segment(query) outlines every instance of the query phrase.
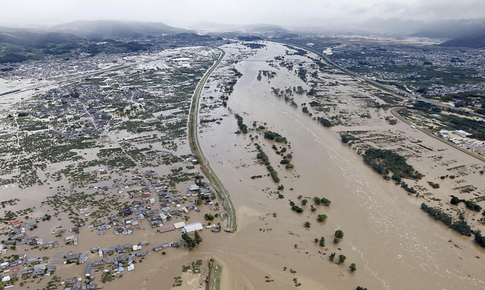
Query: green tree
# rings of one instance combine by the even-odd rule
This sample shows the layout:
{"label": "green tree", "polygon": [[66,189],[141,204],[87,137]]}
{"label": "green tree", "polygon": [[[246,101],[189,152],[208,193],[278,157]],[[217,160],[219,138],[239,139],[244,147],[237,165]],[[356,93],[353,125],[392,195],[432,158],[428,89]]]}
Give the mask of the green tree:
{"label": "green tree", "polygon": [[327,219],[327,215],[323,214],[319,214],[317,218],[318,223],[319,222],[323,222]]}
{"label": "green tree", "polygon": [[483,236],[482,235],[480,230],[476,230],[474,234],[475,236],[475,240],[481,247],[485,247],[485,237]]}
{"label": "green tree", "polygon": [[333,244],[338,244],[340,241],[340,239],[336,237],[335,237],[333,241],[335,243]]}
{"label": "green tree", "polygon": [[192,249],[196,246],[196,243],[190,236],[186,234],[182,234],[182,238],[186,243],[186,244],[190,251]]}
{"label": "green tree", "polygon": [[344,237],[344,234],[342,230],[336,230],[335,233],[335,237],[341,239]]}
{"label": "green tree", "polygon": [[325,245],[325,238],[323,237],[321,237],[319,241],[319,243],[320,247],[324,247]]}
{"label": "green tree", "polygon": [[314,199],[313,199],[316,205],[320,205],[321,201],[322,200],[318,197],[314,197]]}
{"label": "green tree", "polygon": [[341,264],[345,261],[346,257],[347,256],[341,255],[339,255],[339,260],[338,264]]}
{"label": "green tree", "polygon": [[331,203],[332,202],[328,199],[324,197],[320,199],[320,203],[326,206],[329,206]]}
{"label": "green tree", "polygon": [[343,143],[348,143],[349,141],[349,140],[348,136],[344,135],[339,136],[341,137],[342,144]]}
{"label": "green tree", "polygon": [[334,262],[333,261],[335,256],[335,253],[331,253],[329,256],[330,261]]}
{"label": "green tree", "polygon": [[306,228],[310,228],[311,224],[311,223],[307,221],[307,223],[306,221],[304,225]]}
{"label": "green tree", "polygon": [[203,185],[202,184],[202,180],[203,176],[199,175],[196,175],[194,176],[195,180],[195,184],[199,186]]}
{"label": "green tree", "polygon": [[198,232],[196,230],[194,240],[197,245],[201,243],[202,241],[202,239]]}
{"label": "green tree", "polygon": [[307,199],[303,199],[301,202],[304,207],[308,202],[308,200]]}
{"label": "green tree", "polygon": [[452,195],[452,199],[451,199],[450,203],[454,205],[457,205],[461,202],[465,200],[462,200],[457,197]]}
{"label": "green tree", "polygon": [[351,265],[349,267],[351,272],[355,272],[356,270],[356,264],[355,263],[351,263]]}

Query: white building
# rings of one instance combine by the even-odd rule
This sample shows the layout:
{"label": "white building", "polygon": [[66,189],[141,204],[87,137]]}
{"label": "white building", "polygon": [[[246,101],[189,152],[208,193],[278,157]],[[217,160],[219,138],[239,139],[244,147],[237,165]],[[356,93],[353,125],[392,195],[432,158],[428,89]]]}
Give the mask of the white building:
{"label": "white building", "polygon": [[455,130],[454,133],[462,137],[466,137],[471,135],[473,135],[469,133],[462,130]]}
{"label": "white building", "polygon": [[202,224],[199,222],[194,222],[196,223],[191,223],[184,226],[181,231],[186,234],[193,232],[202,230],[203,228]]}

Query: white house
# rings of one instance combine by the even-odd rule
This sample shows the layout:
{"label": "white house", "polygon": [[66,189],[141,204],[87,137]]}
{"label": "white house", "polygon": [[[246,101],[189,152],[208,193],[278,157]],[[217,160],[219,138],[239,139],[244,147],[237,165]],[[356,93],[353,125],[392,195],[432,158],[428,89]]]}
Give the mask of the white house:
{"label": "white house", "polygon": [[449,137],[449,135],[447,131],[443,130],[441,130],[438,135],[439,135],[439,137],[446,139],[450,138]]}
{"label": "white house", "polygon": [[200,189],[198,185],[194,184],[193,184],[188,187],[189,191],[196,191]]}
{"label": "white house", "polygon": [[168,216],[166,214],[162,213],[159,214],[159,215],[162,221],[165,222],[168,220]]}

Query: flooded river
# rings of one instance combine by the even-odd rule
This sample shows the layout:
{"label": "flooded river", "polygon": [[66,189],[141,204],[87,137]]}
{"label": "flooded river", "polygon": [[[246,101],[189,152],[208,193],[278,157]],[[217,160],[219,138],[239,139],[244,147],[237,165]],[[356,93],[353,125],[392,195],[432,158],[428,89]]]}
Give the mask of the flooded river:
{"label": "flooded river", "polygon": [[[279,44],[268,44],[267,49],[261,49],[247,60],[238,62],[234,67],[244,75],[238,81],[227,105],[233,112],[241,115],[250,128],[254,120],[266,124],[269,129],[287,138],[290,143],[295,169],[290,172],[278,164],[281,158],[275,154],[271,143],[263,138],[262,133],[233,134],[238,129],[235,117],[225,108],[215,109],[217,115],[229,114],[220,124],[202,129],[199,135],[201,146],[214,171],[229,191],[237,211],[238,229],[233,235],[208,235],[201,252],[216,258],[224,266],[222,274],[223,289],[289,289],[301,282],[300,289],[355,289],[358,285],[372,289],[485,289],[485,268],[482,261],[484,252],[465,237],[458,235],[431,219],[419,209],[419,201],[372,171],[362,162],[362,158],[342,143],[337,133],[324,127],[301,112],[301,106],[295,109],[271,94],[271,87],[280,88],[299,86],[308,87],[291,71],[282,68],[276,70],[263,61],[285,53],[286,48]],[[253,143],[259,143],[277,171],[284,187],[282,199],[275,194],[277,186],[269,177],[250,179],[255,175],[267,175],[267,169],[255,161],[257,152]],[[329,207],[317,206],[317,211],[311,212],[309,203],[301,214],[291,211],[290,199],[300,205],[298,195],[309,199],[315,196],[328,198],[332,202]],[[258,70],[272,70],[278,73],[274,79],[257,81]],[[328,255],[334,253],[347,256],[345,262],[340,265],[329,261]],[[346,234],[338,245],[333,244],[333,234],[338,228]],[[315,217],[322,212],[328,216],[327,222],[318,223]],[[295,95],[295,102],[299,104],[310,101],[307,97]],[[326,241],[326,247],[321,247],[313,241],[323,236]],[[356,273],[348,272],[350,263],[356,263]],[[311,223],[310,229],[302,226],[307,220]],[[259,137],[252,143],[249,134]],[[227,47],[226,53],[234,52],[234,48]]]}

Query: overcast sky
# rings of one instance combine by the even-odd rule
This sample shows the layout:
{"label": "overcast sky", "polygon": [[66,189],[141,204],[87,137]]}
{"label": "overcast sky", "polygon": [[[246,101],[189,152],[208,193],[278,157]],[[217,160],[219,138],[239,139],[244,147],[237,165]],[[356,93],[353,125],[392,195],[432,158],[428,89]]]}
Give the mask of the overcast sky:
{"label": "overcast sky", "polygon": [[358,22],[374,17],[425,20],[434,20],[454,18],[485,18],[485,0],[0,0],[0,24],[55,24],[69,22],[76,20],[100,20],[104,19],[161,22],[177,26],[185,26],[201,21],[231,24],[245,24],[268,23],[290,26],[311,26],[325,23],[348,22]]}

